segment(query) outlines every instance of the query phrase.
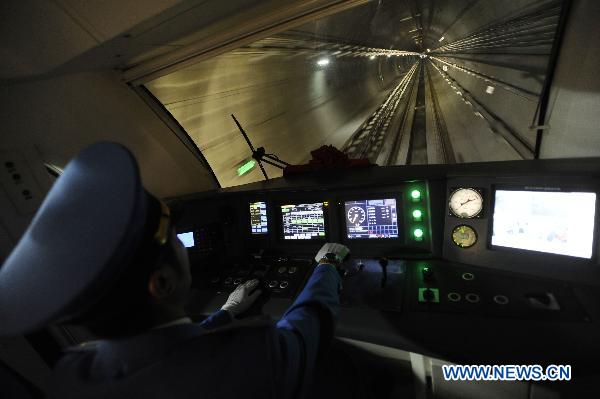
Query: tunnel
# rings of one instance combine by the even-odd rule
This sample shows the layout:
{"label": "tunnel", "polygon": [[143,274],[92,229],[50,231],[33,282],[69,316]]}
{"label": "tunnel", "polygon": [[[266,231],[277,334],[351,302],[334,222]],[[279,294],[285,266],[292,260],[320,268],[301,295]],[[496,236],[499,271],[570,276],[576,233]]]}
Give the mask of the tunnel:
{"label": "tunnel", "polygon": [[[251,157],[251,150],[230,115],[235,115],[254,146],[290,164],[304,164],[310,160],[312,151],[324,145],[333,145],[352,158],[367,158],[378,165],[441,164],[534,159],[540,143],[536,126],[542,106],[547,77],[555,56],[561,19],[566,7],[561,0],[462,1],[440,0],[408,1],[371,1],[275,34],[152,80],[145,85],[182,126],[205,156],[221,185],[226,187],[265,179]],[[281,169],[265,164],[268,177],[281,176]]]}

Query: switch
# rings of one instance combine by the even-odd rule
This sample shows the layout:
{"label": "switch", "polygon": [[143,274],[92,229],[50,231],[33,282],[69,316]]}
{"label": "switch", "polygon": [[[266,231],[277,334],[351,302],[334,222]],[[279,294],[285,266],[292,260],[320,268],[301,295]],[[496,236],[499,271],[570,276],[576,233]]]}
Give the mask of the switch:
{"label": "switch", "polygon": [[553,293],[547,292],[540,292],[538,293],[530,293],[525,295],[529,302],[530,306],[536,309],[549,310],[557,311],[560,310],[560,306],[556,298]]}
{"label": "switch", "polygon": [[449,292],[447,296],[448,300],[452,302],[458,302],[461,300],[461,296],[459,293],[455,292]]}
{"label": "switch", "polygon": [[435,288],[419,288],[419,292],[418,297],[419,302],[430,303],[439,303],[439,289]]}
{"label": "switch", "polygon": [[478,303],[480,300],[480,296],[477,294],[473,293],[469,293],[465,295],[465,298],[468,302],[473,303]]}
{"label": "switch", "polygon": [[435,275],[433,271],[430,267],[426,266],[421,269],[423,280],[423,281],[428,282],[436,281],[435,280]]}
{"label": "switch", "polygon": [[466,281],[471,281],[475,279],[475,278],[474,274],[467,272],[466,272],[461,275],[462,279]]}

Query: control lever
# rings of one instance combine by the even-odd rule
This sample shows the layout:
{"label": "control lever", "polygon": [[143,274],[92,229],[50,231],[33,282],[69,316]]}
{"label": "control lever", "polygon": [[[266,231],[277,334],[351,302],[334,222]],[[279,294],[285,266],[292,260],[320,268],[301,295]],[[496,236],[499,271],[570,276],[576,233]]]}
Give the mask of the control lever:
{"label": "control lever", "polygon": [[387,267],[389,262],[387,258],[386,257],[382,257],[380,258],[379,258],[378,262],[382,269],[382,271],[381,288],[385,288],[385,287],[387,283]]}
{"label": "control lever", "polygon": [[261,294],[259,296],[251,306],[246,311],[242,313],[237,316],[239,319],[248,317],[257,316],[263,314],[262,309],[265,304],[270,300],[272,291],[268,286],[268,282],[262,279],[259,279],[259,283],[255,289],[249,294],[251,294],[258,290],[261,290]]}

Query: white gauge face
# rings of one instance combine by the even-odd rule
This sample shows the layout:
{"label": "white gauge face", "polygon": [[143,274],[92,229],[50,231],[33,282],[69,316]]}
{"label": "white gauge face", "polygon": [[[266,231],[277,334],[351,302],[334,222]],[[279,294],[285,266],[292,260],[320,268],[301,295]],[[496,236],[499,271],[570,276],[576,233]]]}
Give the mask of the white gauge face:
{"label": "white gauge face", "polygon": [[348,221],[352,224],[358,225],[364,222],[366,217],[366,214],[364,209],[360,207],[354,206],[349,209],[347,215]]}
{"label": "white gauge face", "polygon": [[449,208],[454,215],[461,218],[472,218],[478,215],[482,211],[483,205],[483,199],[481,195],[477,190],[469,188],[456,189],[450,196],[449,203]]}

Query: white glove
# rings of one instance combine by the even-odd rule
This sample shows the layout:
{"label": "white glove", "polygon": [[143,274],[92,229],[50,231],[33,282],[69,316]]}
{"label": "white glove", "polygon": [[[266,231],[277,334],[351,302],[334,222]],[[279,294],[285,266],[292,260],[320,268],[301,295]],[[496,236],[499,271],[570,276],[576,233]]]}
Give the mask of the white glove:
{"label": "white glove", "polygon": [[253,279],[241,284],[229,295],[228,299],[221,309],[229,312],[234,317],[249,309],[251,306],[261,294],[261,290],[257,290],[250,294],[259,284],[259,279]]}
{"label": "white glove", "polygon": [[337,243],[325,243],[321,248],[315,257],[315,261],[319,262],[323,258],[329,253],[335,254],[335,262],[340,263],[344,260],[349,253],[350,252],[349,248],[344,245]]}

